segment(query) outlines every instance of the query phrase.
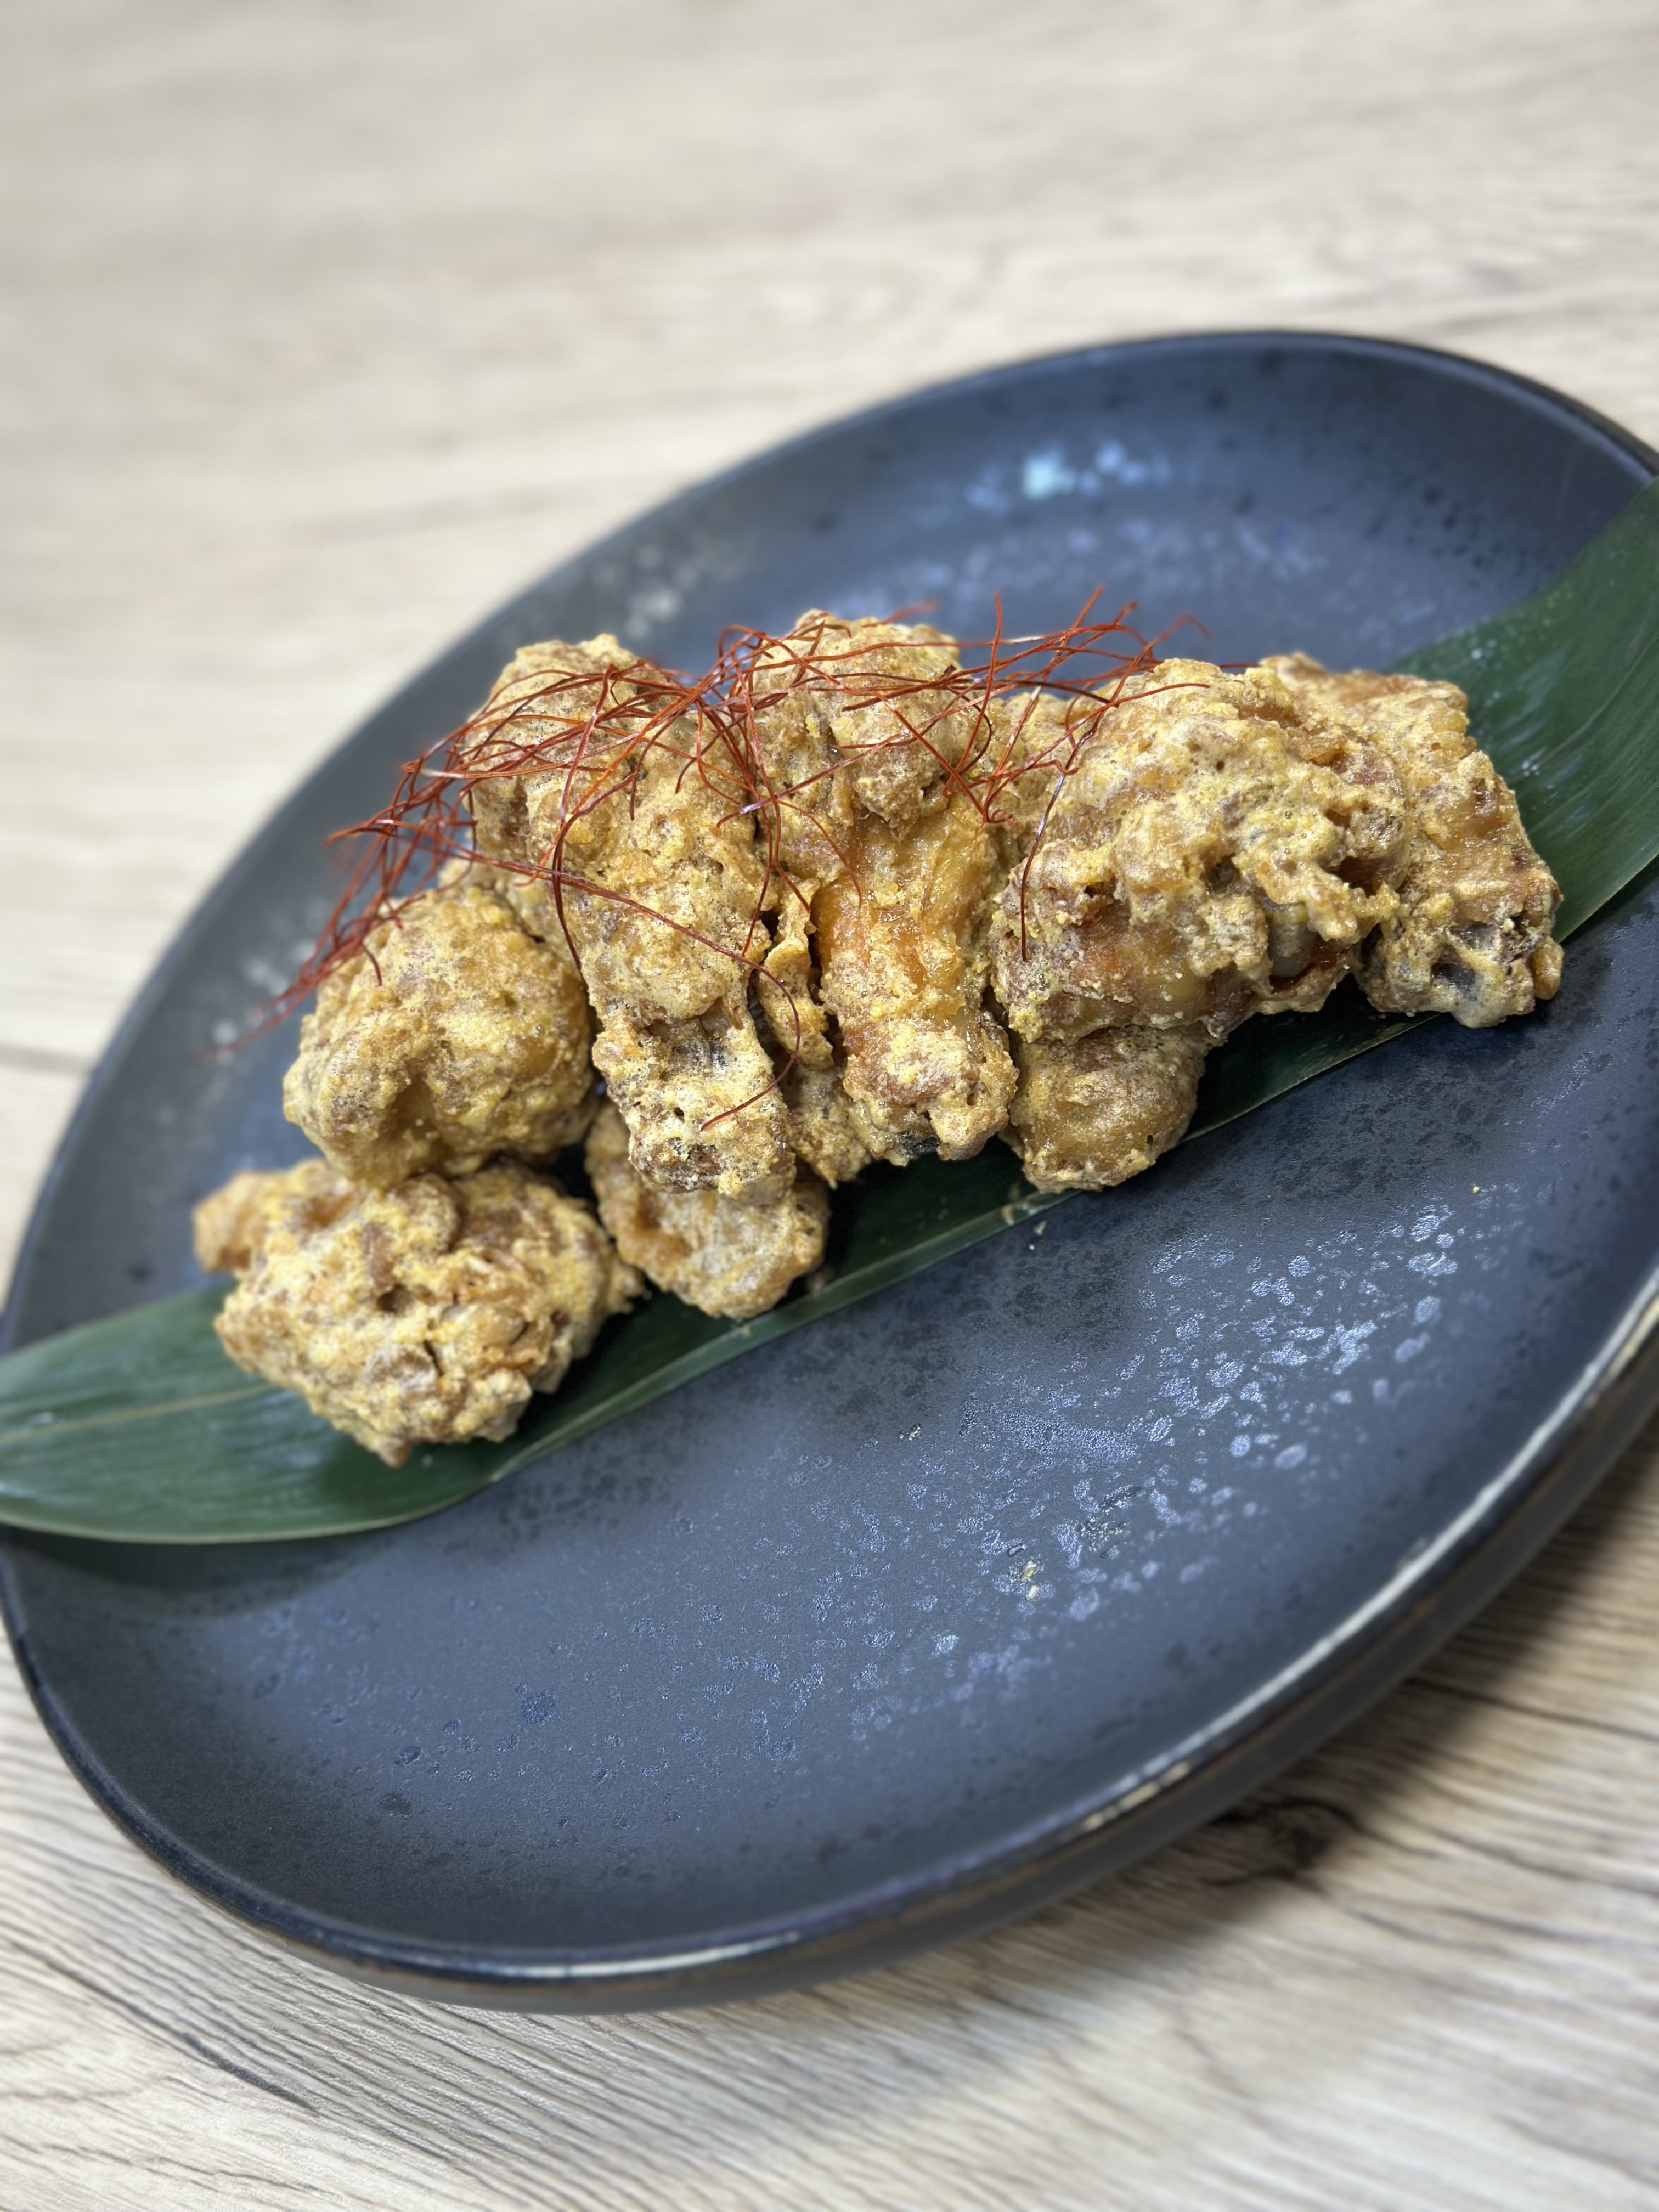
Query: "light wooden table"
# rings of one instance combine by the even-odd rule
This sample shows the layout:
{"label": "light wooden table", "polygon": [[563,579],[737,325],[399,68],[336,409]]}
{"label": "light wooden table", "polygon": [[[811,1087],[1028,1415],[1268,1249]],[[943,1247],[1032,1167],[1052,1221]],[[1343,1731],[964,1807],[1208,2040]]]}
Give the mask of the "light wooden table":
{"label": "light wooden table", "polygon": [[[392,684],[524,580],[643,503],[775,437],[924,380],[1097,337],[1231,325],[1340,327],[1452,344],[1560,383],[1659,442],[1659,18],[1650,0],[1173,0],[1173,4],[573,0],[16,0],[0,15],[3,816],[0,1231],[8,1251],[86,1067],[177,921],[270,805]],[[447,2010],[356,1990],[217,1918],[126,1844],[69,1778],[0,1660],[0,2212],[282,2208],[1089,2208],[1528,2212],[1659,2203],[1659,1436],[1636,1449],[1528,1577],[1380,1710],[1238,1813],[1127,1877],[998,1936],[819,1992],[720,2012],[570,2022]]]}

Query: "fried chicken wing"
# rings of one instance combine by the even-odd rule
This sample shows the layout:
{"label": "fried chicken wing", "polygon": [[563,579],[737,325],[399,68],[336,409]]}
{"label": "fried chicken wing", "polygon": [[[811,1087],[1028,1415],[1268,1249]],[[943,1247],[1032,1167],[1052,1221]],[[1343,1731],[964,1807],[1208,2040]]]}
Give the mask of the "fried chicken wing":
{"label": "fried chicken wing", "polygon": [[900,1162],[935,1148],[946,1158],[970,1158],[1004,1122],[1016,1079],[1004,1031],[982,1006],[988,972],[983,916],[1000,861],[995,837],[956,773],[982,729],[983,710],[958,673],[952,641],[928,626],[842,620],[815,610],[757,657],[749,690],[754,743],[775,809],[775,946],[767,961],[762,998],[778,1042],[811,1070],[830,1066],[837,1038],[844,1057],[843,1085],[870,1152]]}
{"label": "fried chicken wing", "polygon": [[582,1136],[594,1106],[589,1048],[592,1027],[581,980],[561,934],[532,935],[501,889],[475,877],[422,893],[371,934],[362,952],[327,977],[301,1026],[299,1053],[284,1081],[284,1109],[341,1174],[382,1189],[428,1169],[466,1175],[495,1152],[545,1158]]}
{"label": "fried chicken wing", "polygon": [[771,1065],[750,1012],[750,984],[770,943],[761,912],[765,878],[741,762],[720,730],[702,728],[670,680],[604,635],[580,646],[551,643],[525,647],[501,675],[464,752],[480,852],[532,885],[552,872],[559,878],[558,903],[599,1026],[592,1056],[627,1125],[635,1168],[663,1188],[755,1194],[787,1189],[793,1165]]}
{"label": "fried chicken wing", "polygon": [[597,1118],[586,1140],[586,1162],[602,1219],[624,1259],[641,1267],[654,1284],[708,1313],[738,1320],[751,1318],[777,1304],[793,1281],[817,1265],[823,1257],[829,1212],[827,1192],[816,1176],[803,1170],[783,1198],[754,1202],[708,1190],[673,1191],[648,1183],[631,1165],[626,1129],[616,1110],[606,1106]]}
{"label": "fried chicken wing", "polygon": [[237,1364],[304,1397],[313,1410],[395,1467],[415,1444],[510,1435],[532,1392],[556,1390],[571,1361],[586,1352],[607,1316],[625,1310],[642,1286],[587,1206],[517,1164],[504,1163],[454,1180],[422,1173],[380,1193],[357,1187],[319,1160],[283,1172],[241,1174],[195,1212],[196,1253],[204,1269],[239,1275],[215,1328]]}
{"label": "fried chicken wing", "polygon": [[1526,835],[1513,794],[1468,734],[1466,696],[1453,684],[1364,671],[1333,673],[1304,654],[1291,654],[1264,663],[1285,682],[1308,720],[1322,715],[1358,731],[1388,757],[1398,773],[1407,799],[1407,835],[1389,877],[1398,902],[1358,951],[1358,977],[1372,1004],[1387,1012],[1445,1012],[1466,1027],[1488,1026],[1527,1012],[1558,988],[1562,955],[1551,933],[1560,892]]}

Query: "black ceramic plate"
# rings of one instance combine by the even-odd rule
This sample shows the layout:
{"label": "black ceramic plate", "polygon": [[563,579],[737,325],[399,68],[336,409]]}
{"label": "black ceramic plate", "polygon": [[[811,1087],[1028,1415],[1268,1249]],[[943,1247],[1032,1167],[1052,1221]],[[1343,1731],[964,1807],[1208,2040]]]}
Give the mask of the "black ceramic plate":
{"label": "black ceramic plate", "polygon": [[[319,1954],[442,1995],[574,2008],[665,2002],[792,1984],[987,1925],[1122,1863],[1212,1812],[1357,1711],[1513,1572],[1587,1490],[1656,1395],[1643,1345],[1659,1260],[1659,1098],[1650,1040],[1659,893],[1640,889],[1572,945],[1561,996],[1536,1018],[1481,1035],[1437,1023],[1175,1154],[1143,1180],[1086,1200],[751,1355],[444,1515],[383,1534],[273,1549],[167,1552],[20,1539],[5,1547],[3,1589],[17,1651],[48,1724],[77,1772],[130,1833],[208,1897]],[[520,641],[611,629],[647,653],[700,665],[730,620],[781,627],[814,603],[855,614],[932,599],[958,633],[1049,626],[1099,584],[1155,627],[1195,610],[1223,659],[1301,646],[1334,664],[1385,664],[1545,582],[1655,473],[1643,447],[1566,399],[1457,358],[1346,338],[1234,336],[1109,348],[1007,369],[898,404],[787,447],[672,504],[541,583],[395,699],[281,814],[192,922],[109,1057],[64,1147],[28,1240],[9,1315],[15,1341],[190,1285],[186,1208],[231,1171],[303,1150],[278,1111],[286,1034],[208,1072],[201,1048],[307,945],[327,893],[321,834],[370,810],[396,763],[458,721]]]}

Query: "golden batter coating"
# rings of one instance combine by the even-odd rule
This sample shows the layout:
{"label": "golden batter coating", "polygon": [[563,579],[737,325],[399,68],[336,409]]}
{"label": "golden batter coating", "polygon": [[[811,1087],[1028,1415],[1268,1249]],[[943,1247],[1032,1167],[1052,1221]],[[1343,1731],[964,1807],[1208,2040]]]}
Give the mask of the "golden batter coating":
{"label": "golden batter coating", "polygon": [[635,1166],[662,1187],[755,1195],[787,1188],[792,1167],[781,1103],[750,1010],[750,985],[770,942],[762,915],[765,878],[742,760],[713,722],[701,727],[671,680],[605,635],[576,646],[552,642],[523,648],[497,683],[465,752],[468,768],[489,773],[471,792],[480,852],[524,878],[558,871],[562,912],[599,1027],[592,1056],[628,1127]]}
{"label": "golden batter coating", "polygon": [[240,1276],[215,1325],[228,1355],[246,1370],[303,1396],[313,1410],[395,1467],[414,1445],[509,1436],[532,1390],[556,1390],[572,1360],[589,1351],[605,1319],[626,1309],[642,1286],[586,1206],[517,1164],[504,1163],[453,1181],[423,1173],[381,1193],[357,1188],[319,1160],[283,1172],[241,1174],[196,1209],[196,1253],[204,1268]]}
{"label": "golden batter coating", "polygon": [[983,920],[1000,860],[995,836],[955,773],[984,735],[985,712],[957,668],[952,641],[928,626],[842,621],[816,610],[757,657],[749,690],[754,743],[776,807],[775,946],[768,959],[762,999],[778,1041],[811,1069],[830,1066],[836,1033],[844,1055],[843,1083],[872,1152],[900,1162],[935,1148],[946,1158],[970,1158],[1003,1123],[1016,1079],[1005,1035],[982,1004],[988,973]]}
{"label": "golden batter coating", "polygon": [[1358,977],[1372,1004],[1388,1012],[1446,1012],[1464,1026],[1481,1028],[1531,1011],[1535,1000],[1552,998],[1559,984],[1562,955],[1551,933],[1559,890],[1526,835],[1513,794],[1468,734],[1466,696],[1453,684],[1362,671],[1333,673],[1304,654],[1291,654],[1264,663],[1287,684],[1305,719],[1321,714],[1359,732],[1387,755],[1398,772],[1407,800],[1407,832],[1389,878],[1399,898],[1358,954]]}
{"label": "golden batter coating", "polygon": [[829,1214],[827,1191],[815,1176],[801,1170],[786,1195],[754,1203],[708,1190],[673,1191],[648,1183],[631,1165],[626,1129],[615,1109],[603,1107],[586,1140],[586,1162],[603,1221],[624,1259],[641,1267],[656,1285],[712,1315],[744,1321],[776,1305],[793,1280],[817,1266],[823,1257]]}
{"label": "golden batter coating", "polygon": [[581,1137],[594,1109],[589,1010],[581,981],[561,935],[541,940],[528,932],[507,897],[483,878],[465,878],[421,894],[369,937],[366,950],[326,978],[301,1026],[299,1053],[284,1081],[284,1110],[342,1174],[382,1189],[428,1169],[467,1175],[495,1152],[545,1158]]}
{"label": "golden batter coating", "polygon": [[935,1148],[946,1160],[972,1158],[1004,1124],[1017,1079],[1006,1035],[982,1004],[989,971],[984,917],[1000,872],[996,842],[971,798],[959,793],[898,832],[872,815],[860,819],[848,839],[847,872],[820,889],[813,902],[823,1001],[836,1018],[846,1061],[844,1084],[878,1155],[900,1162]]}
{"label": "golden batter coating", "polygon": [[819,888],[845,872],[854,825],[869,814],[902,832],[935,797],[939,782],[971,744],[975,726],[950,678],[957,667],[951,641],[930,626],[844,619],[811,609],[785,637],[764,641],[745,687],[751,738],[770,795],[775,945],[767,960],[763,1001],[778,1039],[808,1066],[829,1066],[831,1049],[811,939],[813,900]]}
{"label": "golden batter coating", "polygon": [[814,1068],[795,1062],[781,1079],[790,1146],[799,1159],[831,1188],[858,1176],[875,1158],[864,1122],[843,1087],[842,1063],[838,1060],[827,1068]]}
{"label": "golden batter coating", "polygon": [[355,1195],[348,1180],[322,1160],[307,1159],[286,1170],[241,1172],[196,1205],[192,1216],[193,1249],[197,1261],[205,1272],[245,1274],[273,1232],[277,1230],[301,1241],[332,1223]]}
{"label": "golden batter coating", "polygon": [[1082,1040],[1016,1042],[1021,1079],[1005,1136],[1021,1158],[1026,1177],[1040,1190],[1095,1189],[1115,1184],[1146,1170],[1182,1136],[1192,1115],[1209,1041],[1204,1030],[1115,1029],[1099,1030]]}
{"label": "golden batter coating", "polygon": [[1132,678],[1115,702],[1055,701],[1037,720],[1062,726],[1045,757],[1070,753],[1065,773],[1034,772],[1044,804],[1021,801],[1020,813],[1041,816],[1040,833],[1011,867],[991,933],[994,981],[1013,1030],[1027,1039],[1080,1038],[1103,1026],[1202,1028],[1217,1042],[1251,1012],[1316,1009],[1350,965],[1352,950],[1398,906],[1385,878],[1406,837],[1401,782],[1385,750],[1322,714],[1301,719],[1295,694],[1274,670],[1227,672],[1207,663],[1173,660]]}

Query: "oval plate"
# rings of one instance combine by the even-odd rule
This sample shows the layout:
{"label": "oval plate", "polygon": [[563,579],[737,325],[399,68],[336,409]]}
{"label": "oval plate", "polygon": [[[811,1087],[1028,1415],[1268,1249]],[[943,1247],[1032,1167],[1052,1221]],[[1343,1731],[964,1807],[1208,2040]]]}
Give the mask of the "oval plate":
{"label": "oval plate", "polygon": [[[162,1551],[16,1538],[3,1552],[5,1608],[24,1674],[70,1763],[128,1832],[212,1900],[336,1963],[464,2001],[586,2008],[712,1998],[799,1983],[989,1924],[1119,1866],[1219,1808],[1352,1716],[1461,1623],[1558,1526],[1632,1433],[1656,1394],[1645,1344],[1659,1259],[1659,1093],[1650,1063],[1659,894],[1640,886],[1571,946],[1561,996],[1537,1018],[1482,1035],[1433,1024],[1096,1195],[767,1347],[437,1517],[374,1535],[289,1547]],[[203,1053],[307,947],[330,895],[321,836],[380,802],[393,767],[462,718],[520,642],[607,629],[670,663],[702,665],[726,622],[784,627],[807,605],[872,613],[930,600],[957,634],[1040,629],[1070,617],[1097,583],[1152,629],[1196,611],[1222,660],[1300,646],[1334,665],[1382,665],[1541,586],[1655,473],[1639,443],[1563,398],[1456,357],[1346,338],[1240,335],[1111,347],[1000,371],[896,404],[786,447],[672,503],[558,571],[454,649],[374,718],[276,817],[188,927],[108,1056],[65,1143],[28,1237],[8,1320],[14,1342],[191,1285],[187,1208],[232,1171],[304,1151],[279,1114],[285,1033],[216,1066]]]}

